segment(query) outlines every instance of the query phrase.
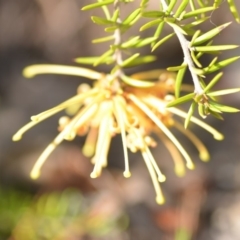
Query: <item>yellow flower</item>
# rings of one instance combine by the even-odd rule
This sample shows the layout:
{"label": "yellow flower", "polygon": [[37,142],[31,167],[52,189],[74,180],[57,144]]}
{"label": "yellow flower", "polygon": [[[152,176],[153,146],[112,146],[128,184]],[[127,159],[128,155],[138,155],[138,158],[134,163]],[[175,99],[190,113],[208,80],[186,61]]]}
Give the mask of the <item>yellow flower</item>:
{"label": "yellow flower", "polygon": [[[175,127],[192,141],[200,153],[200,158],[205,161],[209,159],[209,155],[207,150],[203,143],[190,131],[184,128],[181,123],[172,118],[174,114],[184,119],[188,115],[181,110],[176,108],[166,108],[167,103],[174,99],[172,93],[174,90],[174,76],[162,70],[154,70],[135,74],[129,77],[124,75],[121,79],[116,79],[113,74],[104,74],[85,68],[54,65],[34,65],[24,69],[24,75],[29,78],[39,74],[47,73],[64,74],[80,76],[96,80],[92,88],[86,84],[81,84],[77,95],[51,109],[30,118],[32,121],[19,130],[13,137],[13,141],[18,141],[26,131],[35,125],[49,117],[63,110],[67,110],[74,113],[73,117],[64,116],[59,119],[59,133],[55,139],[51,142],[43,152],[35,164],[31,172],[31,177],[35,179],[39,177],[41,168],[44,163],[53,150],[64,140],[72,140],[77,136],[87,135],[85,143],[83,147],[83,152],[86,156],[90,157],[94,166],[91,176],[93,178],[100,176],[103,168],[107,166],[107,158],[112,138],[117,134],[121,134],[125,164],[124,177],[131,177],[129,166],[128,149],[132,152],[140,151],[150,174],[156,193],[156,201],[160,204],[164,203],[164,198],[159,183],[165,181],[166,177],[160,170],[150,150],[157,145],[151,135],[153,132],[158,134],[160,138],[171,154],[175,164],[175,171],[177,175],[182,176],[185,172],[184,158],[188,169],[194,169],[194,165],[189,155],[177,139],[169,129]],[[213,134],[214,138],[218,140],[224,139],[222,135],[210,126],[196,118],[192,116],[191,121]]]}

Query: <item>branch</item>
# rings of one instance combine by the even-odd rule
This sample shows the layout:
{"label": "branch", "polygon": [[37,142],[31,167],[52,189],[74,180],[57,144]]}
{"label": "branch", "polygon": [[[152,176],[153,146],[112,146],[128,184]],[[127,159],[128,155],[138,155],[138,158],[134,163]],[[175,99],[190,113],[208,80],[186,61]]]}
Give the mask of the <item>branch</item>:
{"label": "branch", "polygon": [[[194,70],[195,66],[190,53],[189,46],[189,42],[185,37],[177,28],[173,26],[173,29],[177,36],[184,54],[184,62],[187,64],[193,80],[195,90],[193,91],[198,95],[202,95],[204,92],[203,88],[201,87],[198,75],[194,72]],[[166,12],[168,8],[168,6],[165,0],[160,0],[161,3],[163,7],[163,10]]]}
{"label": "branch", "polygon": [[[123,61],[122,54],[121,50],[117,47],[114,53],[113,58],[115,59],[115,63],[118,68],[115,73],[114,76],[116,78],[121,77],[123,75],[122,64]],[[120,28],[117,28],[114,32],[114,36],[115,42],[114,40],[114,45],[119,46],[121,45],[122,41],[121,35],[121,31]],[[115,11],[119,9],[120,7],[120,2],[119,0],[115,0],[114,5],[114,9]],[[121,22],[120,16],[119,18],[118,16],[117,23],[121,24],[122,20]]]}

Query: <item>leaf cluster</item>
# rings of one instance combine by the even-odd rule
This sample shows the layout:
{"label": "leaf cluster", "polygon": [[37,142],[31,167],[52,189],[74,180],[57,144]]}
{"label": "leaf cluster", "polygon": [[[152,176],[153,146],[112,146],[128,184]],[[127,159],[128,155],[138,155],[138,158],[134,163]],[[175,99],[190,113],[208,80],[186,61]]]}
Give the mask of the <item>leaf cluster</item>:
{"label": "leaf cluster", "polygon": [[[184,61],[178,66],[167,67],[167,71],[176,72],[175,93],[175,100],[168,104],[169,107],[178,105],[188,101],[192,101],[185,123],[186,127],[197,106],[199,114],[204,118],[210,114],[222,120],[221,112],[235,112],[239,110],[225,106],[217,102],[216,96],[234,93],[239,91],[239,89],[232,89],[217,91],[210,91],[223,75],[221,71],[208,82],[207,75],[214,73],[220,70],[239,59],[239,56],[232,57],[224,60],[219,60],[219,55],[222,51],[234,49],[239,45],[215,45],[213,41],[215,37],[231,24],[230,22],[223,24],[203,33],[199,29],[199,25],[207,21],[213,12],[223,4],[223,0],[216,0],[212,1],[206,0],[184,0],[180,1],[174,0],[160,0],[160,10],[148,11],[147,6],[150,0],[142,0],[138,8],[133,10],[125,19],[120,20],[120,8],[118,7],[111,13],[108,8],[117,4],[133,2],[135,0],[121,0],[117,1],[111,0],[97,0],[97,1],[82,8],[82,10],[89,10],[98,8],[102,8],[105,17],[92,16],[91,18],[94,23],[103,27],[108,36],[102,38],[94,39],[92,43],[110,42],[109,49],[100,56],[86,57],[77,58],[75,62],[96,66],[100,64],[113,64],[112,74],[118,70],[152,62],[157,58],[153,55],[141,56],[139,53],[131,54],[131,51],[145,46],[150,44],[152,53],[153,52],[174,36],[177,37],[184,53]],[[140,32],[150,28],[155,28],[154,35],[146,38],[141,38],[141,36],[134,36],[120,42],[116,42],[116,30],[122,35],[134,25],[141,18],[147,19],[147,22],[140,28]],[[195,92],[180,97],[182,84],[186,71],[190,71],[193,79]],[[137,80],[123,74],[121,80],[127,84],[137,87],[151,87],[153,83],[148,80]],[[234,0],[227,0],[229,8],[237,22],[240,23],[240,20]],[[201,57],[205,54],[209,54],[214,57],[206,67],[201,62]],[[116,64],[116,51],[127,54],[126,58],[122,60],[120,64]],[[163,30],[165,26],[171,27],[172,32],[166,36],[162,36]]]}
{"label": "leaf cluster", "polygon": [[[102,8],[105,15],[105,17],[92,16],[91,19],[94,23],[98,25],[103,26],[105,31],[108,35],[106,37],[95,39],[91,42],[96,43],[100,43],[113,41],[115,38],[114,34],[117,29],[123,34],[128,30],[140,19],[143,9],[147,2],[148,1],[142,1],[140,7],[132,11],[124,20],[120,20],[120,9],[116,8],[112,14],[110,12],[108,8],[109,5],[114,4],[114,0],[98,0],[97,2],[86,6],[81,9],[84,10],[88,10],[98,8]],[[116,61],[113,57],[114,51],[119,50],[131,56],[126,58],[122,63],[120,67],[125,68],[131,67],[155,61],[156,57],[152,55],[145,56],[141,57],[139,53],[133,55],[128,51],[132,49],[137,49],[148,45],[155,40],[155,37],[144,38],[144,39],[139,36],[134,36],[121,42],[120,44],[112,43],[109,44],[109,49],[100,56],[76,58],[77,63],[85,64],[89,64],[95,66],[102,64],[112,64]],[[118,2],[129,3],[134,1],[127,0],[123,0]]]}
{"label": "leaf cluster", "polygon": [[[181,65],[167,68],[167,70],[177,72],[175,87],[175,94],[176,100],[168,104],[169,107],[175,106],[192,100],[192,103],[188,113],[188,117],[185,122],[185,126],[186,128],[197,105],[199,114],[204,118],[210,114],[222,120],[221,113],[224,112],[234,112],[238,111],[237,109],[218,104],[215,96],[223,95],[238,92],[240,89],[233,89],[210,93],[210,89],[216,84],[222,75],[222,73],[217,74],[207,85],[206,75],[213,73],[220,70],[239,59],[239,56],[233,57],[219,61],[219,55],[222,51],[234,49],[238,47],[238,45],[214,45],[213,40],[219,33],[232,23],[226,23],[216,27],[203,34],[199,29],[199,25],[205,22],[209,19],[208,15],[221,5],[221,1],[215,1],[212,4],[208,1],[198,1],[198,6],[194,1],[188,0],[181,1],[180,5],[177,5],[177,0],[168,1],[162,0],[159,11],[144,11],[142,16],[151,20],[141,27],[140,32],[155,26],[156,30],[153,36],[157,38],[157,40],[151,43],[152,52],[158,48],[164,43],[174,36],[178,38],[180,44],[183,50],[184,55],[184,59]],[[195,92],[188,94],[180,98],[180,94],[182,82],[187,69],[189,69],[195,82],[194,81]],[[213,56],[212,60],[207,66],[203,66],[200,59],[205,54],[210,54]],[[231,10],[237,22],[239,22],[239,18],[234,1],[228,1]],[[165,24],[172,28],[173,32],[165,36],[161,37]]]}

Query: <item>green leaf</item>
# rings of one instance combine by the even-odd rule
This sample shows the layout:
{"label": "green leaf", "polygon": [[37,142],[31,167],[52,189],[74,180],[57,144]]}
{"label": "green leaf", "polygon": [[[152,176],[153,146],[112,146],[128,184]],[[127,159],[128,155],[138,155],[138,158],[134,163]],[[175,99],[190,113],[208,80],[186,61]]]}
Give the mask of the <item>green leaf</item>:
{"label": "green leaf", "polygon": [[223,112],[227,112],[232,113],[239,112],[240,110],[236,108],[224,105],[214,102],[211,102],[209,103],[218,109]]}
{"label": "green leaf", "polygon": [[174,71],[172,72],[177,71],[178,71],[187,67],[187,64],[183,64],[179,66],[168,67],[167,70],[170,71]]}
{"label": "green leaf", "polygon": [[142,0],[140,4],[140,7],[144,8],[148,6],[147,5],[149,1],[150,0]]}
{"label": "green leaf", "polygon": [[185,25],[185,28],[190,28],[198,25],[204,22],[210,18],[208,17],[203,17],[205,18],[201,18],[197,20]]}
{"label": "green leaf", "polygon": [[192,40],[192,45],[194,46],[199,45],[211,39],[218,34],[224,29],[232,23],[230,22],[228,23],[226,23],[211,30],[200,36],[193,41]]}
{"label": "green leaf", "polygon": [[138,39],[141,37],[137,36],[136,36],[121,44],[121,48],[123,49],[132,48],[139,48],[149,44],[153,41],[156,40],[156,37],[151,37],[143,39]]}
{"label": "green leaf", "polygon": [[166,21],[168,25],[169,24],[173,29],[175,29],[185,35],[187,35],[186,31],[184,29],[177,25],[177,24]]}
{"label": "green leaf", "polygon": [[148,12],[143,12],[142,15],[143,17],[150,18],[160,18],[165,16],[165,12],[157,11],[146,11]]}
{"label": "green leaf", "polygon": [[139,15],[140,17],[141,9],[139,8],[135,10],[123,21],[124,22],[122,23],[127,25],[132,23],[132,21],[134,21]]}
{"label": "green leaf", "polygon": [[161,45],[168,40],[173,36],[176,34],[174,33],[172,33],[163,38],[155,44],[152,48],[152,52],[155,50]]}
{"label": "green leaf", "polygon": [[202,46],[192,47],[191,49],[195,50],[193,51],[204,52],[209,52],[220,51],[234,49],[240,46],[236,45],[217,45],[215,46]]}
{"label": "green leaf", "polygon": [[192,100],[195,94],[196,93],[191,93],[189,94],[188,94],[182,97],[176,99],[172,101],[167,104],[167,107],[171,107],[179,105],[189,101]]}
{"label": "green leaf", "polygon": [[223,112],[221,111],[217,108],[214,106],[210,104],[212,103],[209,103],[208,107],[208,111],[211,110],[213,112],[221,114]]}
{"label": "green leaf", "polygon": [[173,9],[177,2],[177,0],[171,0],[167,10],[166,12],[169,14],[171,13]]}
{"label": "green leaf", "polygon": [[228,89],[216,91],[208,93],[208,96],[214,96],[212,97],[218,96],[231,94],[235,93],[240,92],[240,88],[236,88],[232,89]]}
{"label": "green leaf", "polygon": [[195,11],[196,9],[195,3],[194,0],[190,0],[190,6],[192,11]]}
{"label": "green leaf", "polygon": [[218,8],[222,2],[222,0],[214,0],[214,5],[212,5],[216,8]]}
{"label": "green leaf", "polygon": [[142,0],[140,4],[141,7],[145,8],[147,4],[149,1],[150,0]]}
{"label": "green leaf", "polygon": [[[77,58],[76,57],[75,62],[82,64],[87,64],[92,65],[98,60],[99,60],[100,57],[98,56],[94,57],[85,57]],[[112,58],[111,56],[108,60],[112,59]]]}
{"label": "green leaf", "polygon": [[132,86],[142,88],[148,88],[153,86],[156,84],[153,82],[147,81],[135,79],[127,76],[126,75],[122,75],[121,78],[123,81],[124,82],[129,85]]}
{"label": "green leaf", "polygon": [[128,65],[130,64],[128,63],[130,63],[138,57],[139,57],[139,55],[141,54],[137,53],[133,55],[127,59],[122,62],[121,66],[124,67]]}
{"label": "green leaf", "polygon": [[100,43],[109,41],[114,39],[114,36],[112,35],[105,37],[92,40],[92,43]]}
{"label": "green leaf", "polygon": [[[110,13],[106,5],[105,5],[101,7],[107,19],[110,20],[111,18]],[[105,0],[98,0],[98,2],[102,2]]]}
{"label": "green leaf", "polygon": [[204,105],[200,103],[198,103],[198,111],[199,115],[203,118],[206,118],[207,116],[206,109]]}
{"label": "green leaf", "polygon": [[210,109],[209,108],[209,113],[216,118],[220,120],[225,120],[223,118],[219,113],[215,112]]}
{"label": "green leaf", "polygon": [[83,7],[81,10],[83,10],[83,11],[97,8],[111,4],[116,0],[104,0],[104,1],[91,4]]}
{"label": "green leaf", "polygon": [[189,123],[194,112],[197,105],[198,104],[194,101],[193,101],[189,109],[189,110],[185,119],[184,126],[185,129],[188,127]]}
{"label": "green leaf", "polygon": [[114,32],[117,28],[120,28],[121,30],[121,26],[110,26],[112,27],[107,27],[103,30],[106,30],[104,31],[110,33]]}
{"label": "green leaf", "polygon": [[[198,60],[203,54],[204,56],[204,52],[199,52],[196,57],[197,57]],[[206,46],[210,46],[213,42],[212,40],[210,41],[206,44]]]}
{"label": "green leaf", "polygon": [[238,57],[233,57],[219,62],[214,64],[209,68],[208,67],[203,69],[206,75],[207,74],[208,74],[219,70],[238,60],[240,57],[240,56],[236,56]]}
{"label": "green leaf", "polygon": [[154,20],[153,20],[143,25],[140,29],[140,31],[143,31],[154,26],[154,25],[158,24],[164,20],[160,19],[156,19]]}
{"label": "green leaf", "polygon": [[185,67],[179,70],[176,78],[175,87],[175,97],[178,98],[179,98],[180,94],[180,92],[182,81],[186,71],[187,67],[188,66],[184,63],[181,65]]}
{"label": "green leaf", "polygon": [[195,31],[195,32],[190,43],[190,46],[192,46],[196,38],[198,38],[199,34],[200,36],[201,31],[199,30]]}
{"label": "green leaf", "polygon": [[[162,31],[165,24],[165,22],[161,22],[158,26],[154,34],[154,37],[158,38],[161,34]],[[153,41],[151,45],[152,48],[153,46],[153,45],[157,42]]]}
{"label": "green leaf", "polygon": [[120,66],[119,65],[115,65],[110,72],[110,75],[114,75],[115,72],[120,69]]}
{"label": "green leaf", "polygon": [[195,74],[199,75],[200,75],[200,76],[205,74],[203,73],[205,73],[203,69],[199,69],[194,67],[191,67],[191,68]]}
{"label": "green leaf", "polygon": [[107,51],[99,57],[96,61],[97,62],[94,62],[93,66],[96,66],[102,63],[107,61],[108,60],[110,55],[112,55],[114,51],[111,49],[110,49]]}
{"label": "green leaf", "polygon": [[181,21],[183,18],[183,17],[186,13],[186,11],[184,10],[177,19],[177,20]]}
{"label": "green leaf", "polygon": [[96,16],[92,16],[91,18],[93,22],[99,25],[107,25],[112,24],[110,25],[115,24],[114,22],[105,18],[98,17]]}
{"label": "green leaf", "polygon": [[137,48],[142,47],[151,43],[157,39],[156,37],[148,37],[150,38],[140,39],[138,40],[136,44],[137,45],[132,46],[135,48]]}
{"label": "green leaf", "polygon": [[202,67],[201,63],[200,63],[195,55],[195,52],[191,51],[191,55],[192,59],[197,66],[197,67],[202,68]]}
{"label": "green leaf", "polygon": [[132,25],[128,25],[118,24],[119,25],[115,26],[108,27],[104,29],[106,33],[107,32],[112,33],[113,32],[117,29],[121,29],[120,30],[122,34],[126,32],[131,26]]}
{"label": "green leaf", "polygon": [[197,16],[197,15],[210,11],[212,11],[216,8],[212,7],[204,7],[206,8],[201,8],[194,11],[192,11],[188,13],[186,13],[183,17],[183,19],[185,19]]}
{"label": "green leaf", "polygon": [[214,65],[218,59],[218,57],[215,57],[210,63],[208,67],[210,67]]}
{"label": "green leaf", "polygon": [[152,62],[156,60],[156,57],[151,55],[146,55],[148,56],[139,57],[135,59],[126,66],[124,66],[124,68],[128,67],[132,67],[137,66],[142,64],[146,64]]}
{"label": "green leaf", "polygon": [[182,0],[181,3],[174,16],[176,18],[178,18],[183,11],[184,11],[187,6],[189,2],[189,0]]}
{"label": "green leaf", "polygon": [[132,47],[137,44],[139,39],[140,39],[140,36],[136,36],[132,38],[131,38],[125,42],[121,44],[121,48],[128,48]]}
{"label": "green leaf", "polygon": [[186,26],[182,26],[182,29],[186,32],[188,36],[193,36],[196,31],[195,29],[190,28],[186,28]]}
{"label": "green leaf", "polygon": [[217,74],[210,82],[204,89],[204,93],[206,93],[219,81],[223,74],[223,72],[221,72]]}
{"label": "green leaf", "polygon": [[[205,78],[204,74],[203,76],[199,76],[199,82],[202,88],[204,89],[206,86],[206,84],[204,80],[203,79]],[[202,94],[198,94],[195,96],[202,96]]]}
{"label": "green leaf", "polygon": [[116,9],[113,14],[112,18],[110,19],[114,22],[117,22],[117,20],[119,17],[120,13],[120,9]]}
{"label": "green leaf", "polygon": [[204,0],[197,0],[200,7],[202,7],[202,8],[206,6],[209,2],[208,2]]}
{"label": "green leaf", "polygon": [[177,19],[171,16],[167,16],[162,19],[166,22],[175,23],[177,22]]}
{"label": "green leaf", "polygon": [[230,10],[234,17],[237,22],[240,23],[240,19],[239,14],[237,10],[237,8],[235,4],[234,0],[229,0],[226,2],[228,2],[230,9]]}

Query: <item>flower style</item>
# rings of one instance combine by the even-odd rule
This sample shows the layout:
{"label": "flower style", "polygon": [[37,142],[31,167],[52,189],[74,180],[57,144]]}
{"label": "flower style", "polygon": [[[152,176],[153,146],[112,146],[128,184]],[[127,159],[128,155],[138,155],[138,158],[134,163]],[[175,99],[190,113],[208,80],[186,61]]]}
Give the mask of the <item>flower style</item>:
{"label": "flower style", "polygon": [[[164,203],[164,198],[159,183],[165,181],[166,177],[160,170],[149,148],[155,147],[157,144],[151,136],[153,132],[157,134],[169,151],[174,161],[176,174],[180,176],[184,175],[185,171],[185,165],[183,159],[185,159],[187,168],[194,169],[194,165],[189,155],[177,139],[169,129],[174,127],[184,134],[194,143],[200,154],[200,158],[206,162],[209,158],[209,154],[203,143],[190,131],[184,128],[177,120],[173,119],[173,114],[185,119],[188,114],[183,111],[174,107],[168,108],[166,106],[170,101],[174,100],[174,75],[163,70],[155,70],[137,73],[129,77],[125,76],[123,78],[141,83],[143,79],[147,79],[152,85],[148,87],[142,88],[134,87],[127,84],[123,83],[122,79],[115,78],[113,74],[104,74],[85,68],[54,65],[35,65],[27,67],[24,71],[24,76],[30,78],[38,74],[49,73],[75,75],[85,77],[96,80],[92,87],[86,84],[81,84],[78,89],[77,95],[51,109],[31,117],[32,121],[19,130],[13,137],[14,142],[20,140],[23,134],[32,127],[47,118],[61,111],[74,107],[75,113],[73,117],[64,116],[59,119],[59,134],[47,147],[36,162],[31,172],[31,176],[34,180],[39,177],[41,168],[44,163],[53,150],[64,140],[72,141],[76,136],[87,135],[85,143],[83,147],[83,153],[88,157],[90,157],[94,167],[90,177],[95,178],[100,176],[103,168],[107,166],[107,158],[111,140],[117,134],[121,134],[124,156],[125,166],[124,177],[131,177],[129,166],[128,151],[135,152],[140,151],[150,174],[156,193],[156,201],[160,204]],[[192,116],[190,121],[200,126],[212,134],[215,139],[219,140],[223,139],[223,135],[205,123]],[[152,82],[153,78],[156,82]]]}

